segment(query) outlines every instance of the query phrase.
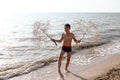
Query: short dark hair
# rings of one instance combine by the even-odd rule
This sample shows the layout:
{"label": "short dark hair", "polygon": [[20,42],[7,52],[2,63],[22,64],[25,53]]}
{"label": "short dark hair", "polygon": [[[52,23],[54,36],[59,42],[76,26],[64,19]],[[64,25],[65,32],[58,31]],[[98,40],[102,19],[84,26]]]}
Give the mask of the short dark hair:
{"label": "short dark hair", "polygon": [[69,27],[70,29],[70,24],[65,24],[65,27]]}

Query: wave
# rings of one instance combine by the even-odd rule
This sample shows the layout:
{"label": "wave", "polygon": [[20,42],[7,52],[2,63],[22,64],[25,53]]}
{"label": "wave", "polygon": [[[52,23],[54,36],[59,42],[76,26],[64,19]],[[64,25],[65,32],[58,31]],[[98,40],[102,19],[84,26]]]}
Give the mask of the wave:
{"label": "wave", "polygon": [[38,60],[34,61],[19,65],[12,65],[8,67],[4,68],[0,70],[0,80],[9,79],[7,78],[12,78],[12,77],[20,75],[25,74],[38,69],[43,67],[53,62],[57,61],[58,56],[51,56],[53,57]]}

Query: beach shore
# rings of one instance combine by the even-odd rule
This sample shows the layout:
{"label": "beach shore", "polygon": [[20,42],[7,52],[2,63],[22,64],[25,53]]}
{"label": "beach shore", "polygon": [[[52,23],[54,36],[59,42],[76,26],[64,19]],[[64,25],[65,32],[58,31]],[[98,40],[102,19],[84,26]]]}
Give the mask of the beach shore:
{"label": "beach shore", "polygon": [[[102,80],[102,78],[108,75],[113,74],[112,72],[110,73],[108,73],[112,70],[118,71],[117,70],[119,71],[119,74],[120,72],[120,55],[118,52],[117,54],[113,54],[102,57],[98,57],[93,60],[91,64],[87,65],[75,65],[71,63],[69,66],[69,68],[70,72],[65,72],[64,69],[65,65],[65,61],[63,61],[61,69],[64,76],[65,80]],[[34,71],[30,72],[30,73],[19,76],[16,76],[12,78],[8,79],[9,80],[63,80],[61,79],[60,79],[59,74],[57,72],[57,62],[53,62],[55,63],[52,63],[49,65]],[[115,80],[119,80],[120,78],[119,76],[119,79],[113,79]],[[103,80],[108,80],[104,78]],[[118,74],[115,75],[120,75]]]}

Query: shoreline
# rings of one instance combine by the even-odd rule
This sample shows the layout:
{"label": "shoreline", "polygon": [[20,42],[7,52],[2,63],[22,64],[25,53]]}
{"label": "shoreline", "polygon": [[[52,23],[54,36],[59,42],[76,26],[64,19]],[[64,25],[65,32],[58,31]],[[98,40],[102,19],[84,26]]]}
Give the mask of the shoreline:
{"label": "shoreline", "polygon": [[103,76],[101,75],[106,75],[109,71],[119,65],[120,67],[120,54],[110,54],[112,55],[108,55],[104,57],[100,57],[99,59],[93,60],[96,62],[93,62],[93,64],[87,66],[84,72],[84,70],[78,74],[80,74],[80,75],[87,78],[87,80],[97,80],[97,78]]}
{"label": "shoreline", "polygon": [[120,80],[120,64],[116,66],[109,70],[110,71],[105,74],[102,74],[102,75],[94,79],[97,80],[111,80],[109,79],[114,80]]}
{"label": "shoreline", "polygon": [[[97,78],[107,73],[116,66],[120,64],[120,55],[118,52],[117,54],[113,54],[102,57],[98,57],[93,60],[91,64],[87,65],[75,65],[71,63],[69,66],[69,68],[70,72],[68,73],[64,71],[65,65],[65,63],[62,63],[61,70],[65,78],[65,80],[95,80],[93,79],[100,80],[98,79]],[[45,66],[45,67],[34,71],[27,74],[22,75],[20,76],[16,76],[12,78],[8,79],[9,80],[22,80],[20,79],[25,80],[61,80],[63,79],[59,79],[59,74],[57,72],[57,62],[53,63],[49,64],[51,65]]]}

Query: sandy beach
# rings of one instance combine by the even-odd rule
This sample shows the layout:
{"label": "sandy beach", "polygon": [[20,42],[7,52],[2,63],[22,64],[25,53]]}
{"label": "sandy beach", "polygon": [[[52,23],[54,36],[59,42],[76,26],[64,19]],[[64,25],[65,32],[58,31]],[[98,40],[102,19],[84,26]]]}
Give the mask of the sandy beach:
{"label": "sandy beach", "polygon": [[[76,65],[71,63],[69,67],[70,72],[65,72],[64,69],[65,65],[65,61],[63,61],[61,69],[64,76],[65,80],[110,80],[106,78],[106,79],[102,77],[104,77],[108,75],[109,77],[109,75],[114,73],[112,73],[113,72],[109,73],[112,69],[113,71],[114,72],[114,70],[118,72],[120,67],[120,55],[118,52],[117,54],[113,54],[102,57],[98,57],[93,60],[92,63],[93,64],[85,65]],[[51,63],[50,65],[46,66],[43,68],[38,69],[27,74],[22,75],[20,76],[16,76],[12,78],[11,78],[7,80],[61,80],[57,72],[57,62],[53,62],[55,63]],[[119,79],[113,79],[115,80],[119,80],[120,78],[119,76]],[[120,74],[115,74],[118,75]]]}

